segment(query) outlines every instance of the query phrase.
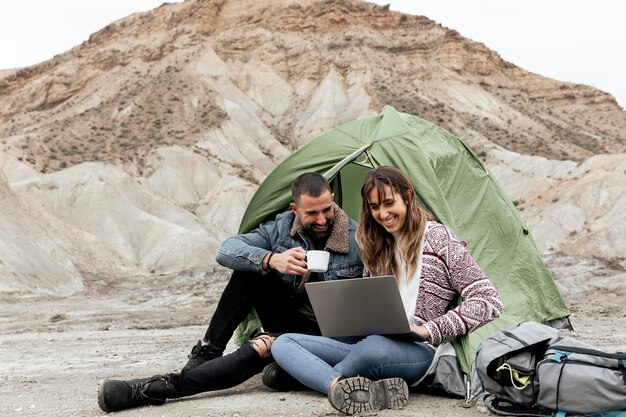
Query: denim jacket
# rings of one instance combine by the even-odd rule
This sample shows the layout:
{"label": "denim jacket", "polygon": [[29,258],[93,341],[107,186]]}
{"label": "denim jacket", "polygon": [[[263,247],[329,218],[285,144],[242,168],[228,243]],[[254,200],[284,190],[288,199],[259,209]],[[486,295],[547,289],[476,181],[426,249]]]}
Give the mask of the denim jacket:
{"label": "denim jacket", "polygon": [[[281,253],[289,249],[299,246],[306,250],[313,249],[311,242],[304,232],[302,224],[293,211],[288,211],[277,215],[275,220],[263,223],[251,232],[239,235],[226,239],[219,248],[216,255],[216,261],[221,265],[234,270],[257,272],[262,272],[262,260],[268,252]],[[325,280],[359,277],[363,275],[363,266],[360,259],[361,253],[355,239],[357,223],[348,216],[339,206],[335,205],[335,213],[333,227],[324,249],[330,253],[330,257],[328,269],[324,274]],[[296,291],[303,276],[277,274]]]}

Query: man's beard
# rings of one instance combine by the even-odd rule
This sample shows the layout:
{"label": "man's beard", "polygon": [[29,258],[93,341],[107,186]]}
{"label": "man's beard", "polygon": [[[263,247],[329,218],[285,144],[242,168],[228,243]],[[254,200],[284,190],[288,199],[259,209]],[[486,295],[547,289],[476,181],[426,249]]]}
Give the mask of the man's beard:
{"label": "man's beard", "polygon": [[318,233],[315,232],[312,226],[307,226],[309,227],[305,228],[305,233],[312,239],[319,242],[320,241],[326,241],[330,235],[333,227],[333,221],[328,221],[326,230],[324,232]]}

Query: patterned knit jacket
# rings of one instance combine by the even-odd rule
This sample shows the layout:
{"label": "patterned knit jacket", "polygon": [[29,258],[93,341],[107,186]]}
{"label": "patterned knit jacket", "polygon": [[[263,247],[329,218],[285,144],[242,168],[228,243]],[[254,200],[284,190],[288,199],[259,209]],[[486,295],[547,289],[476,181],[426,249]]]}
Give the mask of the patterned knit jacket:
{"label": "patterned knit jacket", "polygon": [[[503,307],[498,292],[471,256],[462,243],[446,225],[432,221],[427,224],[424,238],[421,275],[414,318],[416,324],[423,324],[430,331],[433,346],[457,336],[465,334],[498,317]],[[446,308],[459,292],[463,298],[460,305],[446,312]]]}

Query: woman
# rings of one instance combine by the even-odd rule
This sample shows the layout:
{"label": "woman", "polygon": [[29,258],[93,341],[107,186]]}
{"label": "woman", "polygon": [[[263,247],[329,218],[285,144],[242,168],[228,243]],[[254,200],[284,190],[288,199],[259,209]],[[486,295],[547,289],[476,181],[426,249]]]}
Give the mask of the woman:
{"label": "woman", "polygon": [[[370,276],[395,275],[412,331],[426,339],[428,343],[403,341],[375,335],[355,340],[341,340],[298,334],[285,334],[276,339],[272,346],[272,354],[279,365],[302,383],[313,389],[326,393],[333,407],[348,414],[377,409],[402,407],[408,400],[408,386],[416,383],[426,374],[434,355],[434,347],[445,341],[467,333],[499,316],[502,308],[498,292],[468,253],[463,244],[447,226],[432,220],[432,216],[417,203],[413,187],[407,177],[398,169],[387,165],[368,172],[361,190],[362,202],[359,227],[356,238],[362,252],[362,260]],[[464,299],[459,306],[449,311],[445,309],[458,293]]]}

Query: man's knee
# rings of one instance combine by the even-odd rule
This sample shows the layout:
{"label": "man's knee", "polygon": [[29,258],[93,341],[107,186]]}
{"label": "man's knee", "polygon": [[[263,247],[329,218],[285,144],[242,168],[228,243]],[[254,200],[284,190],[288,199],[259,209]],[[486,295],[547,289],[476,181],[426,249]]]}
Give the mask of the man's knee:
{"label": "man's knee", "polygon": [[234,270],[231,275],[230,280],[233,281],[239,281],[248,282],[251,284],[256,284],[261,277],[264,275],[258,272],[248,271],[238,271]]}

